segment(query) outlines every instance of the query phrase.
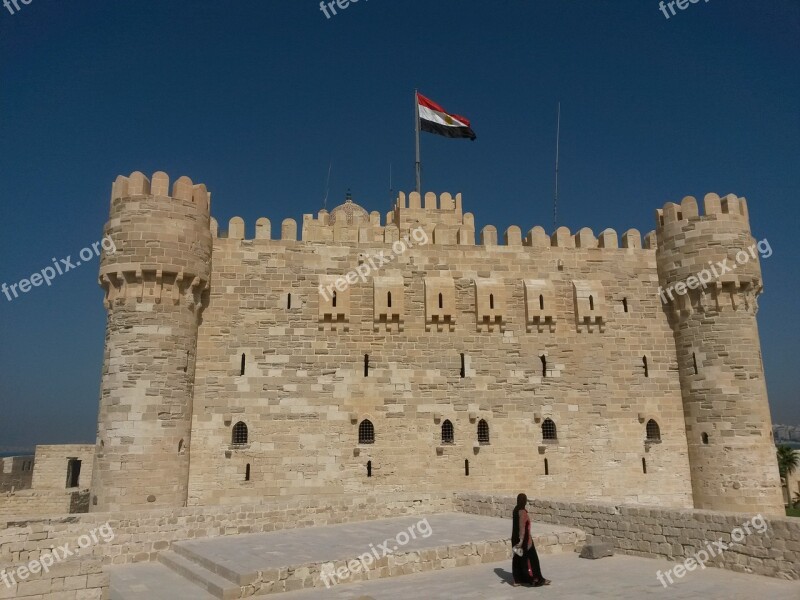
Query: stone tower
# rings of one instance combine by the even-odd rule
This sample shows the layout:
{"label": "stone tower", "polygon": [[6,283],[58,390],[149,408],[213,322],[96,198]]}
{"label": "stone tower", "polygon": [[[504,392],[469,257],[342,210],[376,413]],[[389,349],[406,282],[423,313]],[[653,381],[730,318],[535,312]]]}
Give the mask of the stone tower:
{"label": "stone tower", "polygon": [[705,196],[705,214],[700,217],[696,199],[687,196],[679,205],[668,203],[657,214],[657,264],[662,302],[674,333],[684,408],[694,503],[697,509],[783,514],[783,509],[756,318],[757,298],[762,288],[758,249],[751,235],[746,200],[732,195],[722,198],[715,194]]}
{"label": "stone tower", "polygon": [[204,185],[195,185],[185,176],[175,181],[170,196],[168,175],[160,172],[153,175],[152,182],[137,171],[129,177],[119,176],[113,185],[110,214],[104,233],[114,241],[116,252],[102,256],[100,274],[108,314],[91,503],[91,511],[114,511],[152,507],[182,507],[187,501],[191,425],[198,326],[210,277],[212,246],[209,209],[210,197]]}

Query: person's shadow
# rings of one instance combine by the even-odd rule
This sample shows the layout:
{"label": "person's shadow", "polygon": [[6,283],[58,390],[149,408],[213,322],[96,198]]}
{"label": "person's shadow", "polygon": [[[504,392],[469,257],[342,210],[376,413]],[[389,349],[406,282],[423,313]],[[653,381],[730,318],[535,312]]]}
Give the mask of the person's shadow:
{"label": "person's shadow", "polygon": [[510,585],[513,584],[513,577],[512,573],[500,567],[494,569],[495,574],[505,583]]}

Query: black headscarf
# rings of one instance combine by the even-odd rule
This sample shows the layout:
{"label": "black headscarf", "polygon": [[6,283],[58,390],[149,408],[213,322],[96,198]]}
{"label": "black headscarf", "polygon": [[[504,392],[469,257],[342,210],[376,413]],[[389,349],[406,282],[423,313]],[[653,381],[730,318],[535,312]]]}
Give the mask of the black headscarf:
{"label": "black headscarf", "polygon": [[512,537],[511,539],[512,545],[516,545],[520,543],[519,518],[519,511],[527,506],[527,497],[524,493],[520,493],[517,497],[517,504],[512,513],[512,518],[513,522],[512,527]]}

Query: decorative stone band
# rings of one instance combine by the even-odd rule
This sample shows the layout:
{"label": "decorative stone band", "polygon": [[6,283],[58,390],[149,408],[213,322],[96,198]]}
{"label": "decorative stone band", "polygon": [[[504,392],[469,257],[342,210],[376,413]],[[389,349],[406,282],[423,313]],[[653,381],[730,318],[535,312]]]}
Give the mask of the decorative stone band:
{"label": "decorative stone band", "polygon": [[191,298],[191,306],[198,314],[202,309],[201,295],[208,287],[208,280],[199,276],[181,271],[174,272],[159,270],[150,271],[144,270],[132,270],[128,271],[113,271],[105,272],[100,275],[99,282],[105,293],[104,304],[107,310],[112,310],[114,306],[120,306],[131,300],[138,303],[149,302],[158,304],[170,302],[174,305],[180,304],[182,298]]}
{"label": "decorative stone band", "polygon": [[757,298],[763,288],[760,281],[741,280],[735,276],[726,280],[714,281],[706,284],[705,288],[687,289],[683,295],[676,292],[674,287],[668,290],[661,289],[660,294],[665,307],[678,322],[685,321],[695,313],[743,312],[756,316],[758,309]]}

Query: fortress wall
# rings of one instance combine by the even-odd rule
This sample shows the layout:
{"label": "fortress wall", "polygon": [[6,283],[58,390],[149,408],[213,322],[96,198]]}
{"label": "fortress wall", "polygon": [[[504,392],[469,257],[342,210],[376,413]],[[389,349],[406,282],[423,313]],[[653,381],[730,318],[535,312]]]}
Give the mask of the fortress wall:
{"label": "fortress wall", "polygon": [[79,512],[87,512],[87,507],[88,490],[75,491],[69,490],[41,490],[28,489],[5,493],[0,496],[0,519],[23,516],[36,516],[58,514],[68,514],[74,511]]}
{"label": "fortress wall", "polygon": [[69,458],[75,458],[81,461],[80,474],[77,488],[89,489],[91,480],[95,444],[64,444],[62,445],[36,445],[35,464],[32,488],[36,490],[53,490],[61,492],[67,489],[68,464]]}
{"label": "fortress wall", "polygon": [[[33,482],[25,489],[18,488],[12,493],[0,494],[0,518],[5,518],[22,515],[27,516],[57,514],[67,514],[73,512],[87,512],[88,490],[91,480],[94,446],[90,444],[65,444],[63,445],[36,445],[35,457],[25,457],[33,466],[28,480]],[[67,488],[68,458],[76,458],[82,461],[78,487]]]}
{"label": "fortress wall", "polygon": [[98,513],[25,519],[0,522],[0,570],[12,571],[54,549],[69,543],[69,549],[77,552],[80,538],[95,529],[99,543],[90,545],[52,566],[47,574],[40,572],[10,587],[0,581],[0,599],[39,600],[43,598],[61,598],[75,600],[99,600],[108,589],[108,575],[102,571],[105,566],[155,560],[158,553],[169,549],[172,542],[190,539],[272,531],[281,529],[307,527],[392,517],[453,512],[452,495],[410,494],[396,493],[389,495],[378,494],[340,497],[295,497],[289,500],[275,499],[262,504],[219,507],[199,507],[131,511],[123,513]]}
{"label": "fortress wall", "polygon": [[0,458],[0,492],[7,492],[12,490],[17,490],[30,489],[33,477],[34,455],[22,455],[20,456],[15,456]]}
{"label": "fortress wall", "polygon": [[[614,544],[617,553],[653,558],[665,558],[681,563],[703,549],[708,552],[709,544],[717,555],[711,558],[705,565],[741,572],[800,581],[800,520],[787,517],[763,517],[739,543],[733,542],[730,534],[759,515],[755,513],[739,513],[702,510],[681,510],[640,506],[550,500],[544,498],[529,487],[529,510],[532,520],[579,528],[587,533],[587,541],[600,541]],[[517,496],[498,496],[470,493],[456,493],[455,507],[465,513],[510,518]],[[721,542],[727,547],[720,552],[713,542]]]}
{"label": "fortress wall", "polygon": [[[614,232],[604,232],[602,248],[587,229],[574,239],[564,227],[549,242],[534,228],[523,246],[428,245],[414,247],[342,293],[336,310],[321,305],[320,281],[344,275],[380,251],[391,254],[390,243],[303,243],[292,240],[216,238],[209,298],[199,335],[192,430],[189,505],[251,502],[266,497],[310,493],[364,493],[415,489],[430,492],[458,489],[512,491],[523,485],[546,495],[691,507],[689,467],[674,340],[660,302],[654,250],[642,248],[639,233],[627,232],[619,249]],[[543,280],[552,284],[539,324],[534,323],[523,280]],[[397,319],[375,324],[375,275],[392,291]],[[604,328],[577,323],[576,307],[582,318],[589,313],[587,296],[593,289]],[[249,427],[249,446],[231,447],[231,431],[239,420]],[[358,424],[367,417],[375,426],[375,444],[358,444]],[[652,418],[660,424],[662,443],[645,444],[645,423]],[[558,426],[558,442],[543,442],[541,424],[549,416]],[[490,444],[475,448],[480,418],[490,425]],[[455,444],[441,444],[441,425],[448,418],[455,427]],[[436,285],[443,285],[444,309],[435,307]],[[451,285],[431,278],[426,316],[426,277],[452,278]],[[489,309],[485,293],[494,290],[496,306]],[[364,355],[369,354],[369,376],[364,378]],[[543,379],[540,355],[546,355],[547,373]],[[461,353],[465,354],[465,378],[460,378]],[[645,378],[642,357],[648,356],[649,376]],[[478,325],[477,310],[490,321]],[[240,374],[242,353],[246,359],[245,375]],[[367,462],[372,461],[372,477],[367,477]]]}

